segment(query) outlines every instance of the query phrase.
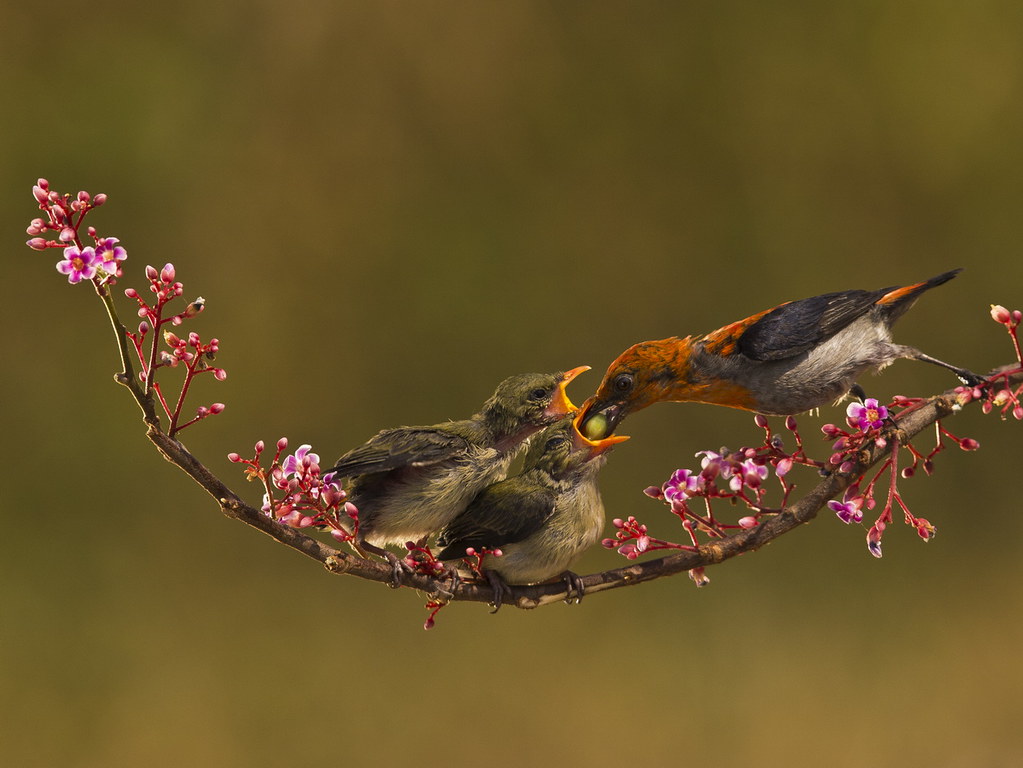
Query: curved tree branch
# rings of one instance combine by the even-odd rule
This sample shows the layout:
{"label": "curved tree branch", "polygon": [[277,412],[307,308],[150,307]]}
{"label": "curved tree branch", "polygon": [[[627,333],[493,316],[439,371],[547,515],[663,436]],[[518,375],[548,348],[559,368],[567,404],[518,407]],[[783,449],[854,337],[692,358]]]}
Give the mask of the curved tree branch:
{"label": "curved tree branch", "polygon": [[[722,562],[743,553],[754,551],[793,529],[814,519],[825,504],[848,487],[855,478],[884,459],[892,450],[891,442],[883,448],[873,446],[861,452],[855,468],[848,474],[833,473],[823,479],[803,497],[756,527],[702,545],[695,551],[681,551],[667,556],[581,577],[586,595],[638,584]],[[188,475],[216,500],[224,514],[261,531],[280,543],[322,563],[329,572],[390,584],[394,575],[390,565],[380,561],[371,561],[331,546],[271,518],[245,502],[190,453],[182,443],[163,432],[147,418],[147,435],[164,457]],[[449,600],[493,603],[494,591],[485,583],[463,582],[450,590],[450,582],[419,574],[402,574],[402,585]],[[898,420],[901,444],[957,410],[954,391],[950,390],[931,399]],[[525,609],[567,600],[570,596],[563,581],[542,585],[513,587],[513,598],[504,602]],[[137,401],[142,395],[140,388],[128,386]],[[1016,385],[1023,380],[1023,374],[1017,372],[1010,381]],[[153,412],[152,407],[139,402],[146,415]],[[128,377],[123,374],[114,378],[123,384]]]}

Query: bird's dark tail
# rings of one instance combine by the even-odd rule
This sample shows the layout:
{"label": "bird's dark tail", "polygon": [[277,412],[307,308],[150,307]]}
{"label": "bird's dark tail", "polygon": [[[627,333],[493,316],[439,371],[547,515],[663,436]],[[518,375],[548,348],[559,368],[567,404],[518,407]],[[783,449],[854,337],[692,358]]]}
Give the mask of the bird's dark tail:
{"label": "bird's dark tail", "polygon": [[890,323],[892,322],[910,308],[917,298],[927,290],[945,283],[957,276],[962,271],[962,267],[940,274],[925,281],[907,286],[891,288],[876,302],[876,306],[886,308]]}

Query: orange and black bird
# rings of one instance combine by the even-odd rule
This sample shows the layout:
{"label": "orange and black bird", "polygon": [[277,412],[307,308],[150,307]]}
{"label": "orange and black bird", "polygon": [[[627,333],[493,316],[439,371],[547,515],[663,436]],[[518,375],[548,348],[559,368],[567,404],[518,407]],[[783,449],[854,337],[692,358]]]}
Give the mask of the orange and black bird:
{"label": "orange and black bird", "polygon": [[581,366],[565,372],[520,374],[505,379],[477,413],[467,419],[426,426],[402,427],[381,431],[364,444],[344,454],[329,471],[348,480],[346,492],[359,511],[355,548],[384,557],[393,567],[395,585],[399,584],[403,561],[383,546],[416,541],[437,533],[455,518],[481,490],[505,477],[512,459],[526,446],[530,436],[577,410],[566,395],[565,387],[589,366]]}
{"label": "orange and black bird", "polygon": [[935,359],[914,348],[892,343],[890,327],[925,291],[949,281],[962,270],[956,269],[908,286],[836,292],[785,303],[703,335],[643,342],[630,347],[610,365],[595,395],[584,404],[581,416],[585,436],[595,439],[612,433],[624,416],[660,401],[692,401],[743,409],[767,415],[795,415],[837,400],[848,394],[864,395],[855,380],[867,370],[878,370],[900,358],[921,360],[950,369],[965,383],[976,384],[983,380],[969,371]]}

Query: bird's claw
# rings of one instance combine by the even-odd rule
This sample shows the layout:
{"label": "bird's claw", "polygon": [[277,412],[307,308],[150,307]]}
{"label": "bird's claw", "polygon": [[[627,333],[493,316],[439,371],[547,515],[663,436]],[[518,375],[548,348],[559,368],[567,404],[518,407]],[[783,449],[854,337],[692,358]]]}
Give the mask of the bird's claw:
{"label": "bird's claw", "polygon": [[[461,585],[462,580],[455,567],[446,567],[443,573],[435,578],[435,585],[437,594],[443,598],[449,600],[454,599],[455,593]],[[442,586],[443,580],[450,580],[450,586]]]}
{"label": "bird's claw", "polygon": [[971,387],[978,387],[987,382],[986,378],[976,374],[966,369],[956,369],[956,375],[964,385]]}
{"label": "bird's claw", "polygon": [[414,573],[414,569],[402,558],[392,552],[387,551],[384,556],[391,566],[392,570],[392,577],[389,584],[393,589],[397,589],[402,586],[405,575]]}
{"label": "bird's claw", "polygon": [[499,574],[494,571],[486,570],[484,572],[489,583],[494,592],[494,608],[491,614],[496,614],[502,606],[506,597],[510,600],[513,596],[512,590]]}
{"label": "bird's claw", "polygon": [[575,593],[574,604],[580,604],[585,594],[585,589],[582,577],[571,571],[565,571],[564,578],[567,589],[567,593],[564,602],[567,604],[573,604],[573,592]]}

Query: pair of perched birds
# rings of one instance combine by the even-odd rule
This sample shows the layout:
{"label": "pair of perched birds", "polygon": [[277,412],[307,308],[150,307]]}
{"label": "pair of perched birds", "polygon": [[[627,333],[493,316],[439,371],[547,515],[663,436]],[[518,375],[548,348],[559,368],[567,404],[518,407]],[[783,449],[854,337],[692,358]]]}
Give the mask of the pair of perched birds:
{"label": "pair of perched birds", "polygon": [[[498,608],[509,584],[535,584],[564,576],[580,598],[583,585],[568,569],[572,562],[601,536],[605,516],[595,477],[611,446],[628,438],[612,434],[628,414],[660,401],[697,401],[773,415],[795,415],[852,394],[863,397],[856,378],[904,357],[944,366],[966,383],[978,384],[980,377],[891,340],[890,327],[926,291],[954,278],[958,269],[915,284],[872,291],[850,290],[789,302],[703,335],[643,342],[630,347],[610,365],[596,393],[576,412],[564,389],[586,366],[555,374],[524,374],[504,380],[479,412],[468,420],[386,430],[340,458],[332,471],[343,479],[351,501],[360,509],[356,547],[386,558],[393,566],[397,585],[404,562],[384,547],[439,535],[441,561],[456,561],[466,556],[466,549],[503,551],[501,557],[485,557],[482,568],[494,589]],[[505,479],[510,462],[531,441],[521,474]]]}

